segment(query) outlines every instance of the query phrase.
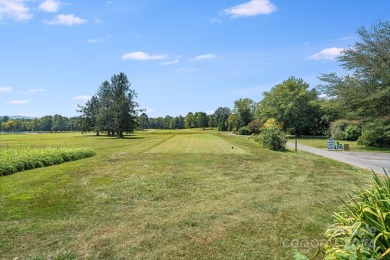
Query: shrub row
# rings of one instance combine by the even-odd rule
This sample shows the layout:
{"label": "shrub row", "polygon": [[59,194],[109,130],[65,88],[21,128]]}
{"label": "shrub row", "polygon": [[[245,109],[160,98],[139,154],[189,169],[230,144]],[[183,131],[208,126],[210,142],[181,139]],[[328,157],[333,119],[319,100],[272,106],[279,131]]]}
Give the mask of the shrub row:
{"label": "shrub row", "polygon": [[389,148],[390,146],[390,120],[376,120],[376,121],[368,123],[364,126],[364,130],[362,135],[360,136],[358,140],[358,144],[365,145],[371,147],[376,147]]}
{"label": "shrub row", "polygon": [[48,148],[50,147],[42,148],[24,148],[2,147],[0,151],[0,176],[8,175],[14,173],[35,168],[49,166],[90,157],[95,155],[95,151],[90,148]]}
{"label": "shrub row", "polygon": [[340,120],[338,120],[331,123],[329,130],[331,137],[332,137],[339,140],[343,140],[356,141],[362,133],[362,126],[360,122],[356,121]]}

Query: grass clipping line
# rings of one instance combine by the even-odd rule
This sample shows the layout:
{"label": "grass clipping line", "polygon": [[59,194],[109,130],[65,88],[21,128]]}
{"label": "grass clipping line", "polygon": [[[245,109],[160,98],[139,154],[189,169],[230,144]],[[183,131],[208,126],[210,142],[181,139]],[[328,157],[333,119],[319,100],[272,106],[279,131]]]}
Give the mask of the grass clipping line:
{"label": "grass clipping line", "polygon": [[3,176],[26,170],[42,167],[50,166],[86,158],[94,156],[97,153],[91,148],[86,147],[78,148],[53,148],[49,147],[41,148],[25,148],[21,147],[17,148],[10,147],[6,148],[2,148],[0,151],[0,176]]}

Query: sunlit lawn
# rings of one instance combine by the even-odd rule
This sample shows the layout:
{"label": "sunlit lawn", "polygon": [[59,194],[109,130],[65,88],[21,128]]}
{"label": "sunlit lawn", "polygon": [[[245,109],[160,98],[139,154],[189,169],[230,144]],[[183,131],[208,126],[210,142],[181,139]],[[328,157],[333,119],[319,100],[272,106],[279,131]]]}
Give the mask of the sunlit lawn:
{"label": "sunlit lawn", "polygon": [[322,239],[322,234],[331,222],[331,215],[341,204],[336,195],[345,197],[355,182],[362,184],[370,181],[369,172],[309,154],[289,152],[274,152],[266,150],[252,140],[210,131],[158,131],[137,133],[122,140],[105,136],[82,135],[78,133],[66,134],[19,135],[0,135],[0,143],[22,143],[26,145],[44,144],[76,147],[81,146],[92,147],[98,153],[95,157],[54,166],[22,172],[0,178],[0,259],[40,257],[70,252],[81,259],[170,259],[175,258],[192,259],[196,258],[237,259],[291,259],[291,252],[294,248],[313,253],[317,249],[307,245],[307,241]]}

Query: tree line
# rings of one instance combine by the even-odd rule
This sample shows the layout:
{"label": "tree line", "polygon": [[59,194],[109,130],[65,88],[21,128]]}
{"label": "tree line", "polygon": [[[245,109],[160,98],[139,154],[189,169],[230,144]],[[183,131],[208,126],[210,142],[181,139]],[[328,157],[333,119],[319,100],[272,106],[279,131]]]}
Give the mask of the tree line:
{"label": "tree line", "polygon": [[[385,147],[390,147],[390,21],[381,21],[368,28],[362,27],[357,30],[360,40],[353,45],[345,49],[337,59],[350,74],[339,76],[334,73],[319,75],[322,84],[313,88],[301,78],[290,77],[263,94],[261,101],[256,102],[248,98],[239,99],[235,101],[233,111],[225,107],[218,108],[213,115],[206,116],[209,120],[209,127],[217,126],[220,131],[226,130],[249,134],[253,133],[257,134],[259,129],[269,120],[273,120],[284,132],[298,136],[302,134],[307,135],[327,135],[341,139],[356,140],[360,143],[368,146]],[[177,129],[172,120],[177,120],[169,116],[149,119],[149,125],[147,125],[148,120],[144,113],[141,127]],[[179,117],[180,128],[204,127],[204,124],[198,124],[195,114],[189,113],[185,118]]]}
{"label": "tree line", "polygon": [[344,49],[338,59],[344,69],[351,73],[340,77],[334,73],[320,75],[319,79],[323,82],[318,86],[312,87],[302,79],[291,76],[268,91],[264,92],[262,99],[258,102],[248,98],[241,98],[234,101],[233,109],[226,107],[218,107],[211,116],[203,112],[190,112],[186,115],[151,118],[143,111],[138,109],[139,105],[135,101],[136,95],[124,73],[112,76],[111,81],[104,81],[94,96],[83,106],[79,106],[78,110],[81,114],[78,119],[63,117],[59,115],[45,117],[32,120],[6,120],[1,123],[2,131],[67,131],[78,130],[86,132],[92,131],[99,135],[101,132],[123,138],[124,133],[130,133],[137,129],[153,129],[216,128],[220,131],[230,131],[248,134],[258,134],[260,129],[269,121],[278,126],[286,133],[297,135],[326,135],[336,137],[340,139],[358,139],[360,143],[370,146],[390,147],[390,78],[390,22],[386,21],[377,23],[369,28],[362,27],[356,30],[361,39],[352,46]]}
{"label": "tree line", "polygon": [[215,120],[213,115],[208,115],[204,112],[194,112],[196,113],[189,112],[185,117],[181,116],[182,115],[173,117],[168,115],[164,117],[149,118],[146,113],[142,113],[138,118],[138,125],[139,129],[175,129],[196,128],[201,128],[205,129],[205,128],[209,127],[213,129],[216,125]]}
{"label": "tree line", "polygon": [[70,117],[70,118],[57,114],[53,116],[49,115],[38,118],[19,118],[13,119],[8,116],[4,116],[0,118],[0,132],[34,132],[38,131],[47,132],[54,132],[75,131],[79,131],[81,130],[79,121],[79,117]]}

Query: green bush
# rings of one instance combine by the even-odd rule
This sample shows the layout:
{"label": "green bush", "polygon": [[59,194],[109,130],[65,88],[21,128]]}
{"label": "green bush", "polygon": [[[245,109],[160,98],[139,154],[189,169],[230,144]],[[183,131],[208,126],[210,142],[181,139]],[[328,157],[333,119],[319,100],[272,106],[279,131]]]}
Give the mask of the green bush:
{"label": "green bush", "polygon": [[358,139],[358,144],[374,147],[390,148],[390,122],[381,121],[377,120],[377,121],[369,123],[364,126],[364,130],[362,134]]}
{"label": "green bush", "polygon": [[263,147],[268,148],[275,151],[281,151],[286,149],[287,138],[286,137],[285,133],[280,130],[280,129],[275,128],[271,127],[273,128],[263,128],[259,136],[255,138],[255,141],[262,143]]}
{"label": "green bush", "polygon": [[262,123],[261,123],[260,119],[256,119],[252,121],[247,125],[247,128],[249,128],[251,132],[252,133],[256,135],[260,134],[260,128],[262,127]]}
{"label": "green bush", "polygon": [[390,259],[390,179],[387,173],[383,181],[378,176],[374,174],[374,184],[367,189],[361,188],[354,192],[349,202],[344,202],[344,206],[340,213],[335,214],[335,222],[333,226],[325,232],[330,243],[324,246],[326,255],[331,256],[336,256],[342,253],[349,255],[357,253],[363,255],[369,259],[373,258],[376,259],[379,255],[383,259]]}
{"label": "green bush", "polygon": [[356,125],[349,125],[345,128],[344,135],[345,140],[352,141],[356,141],[361,135],[362,134],[362,130],[360,126]]}
{"label": "green bush", "polygon": [[247,127],[242,127],[238,129],[238,134],[241,135],[251,135],[252,133],[252,131]]}
{"label": "green bush", "polygon": [[[334,214],[334,223],[325,233],[327,241],[317,254],[322,253],[324,259],[390,259],[390,178],[385,171],[385,176],[383,179],[374,174],[374,183],[368,188],[359,188],[350,196],[350,200],[347,202],[342,201],[344,204],[340,212]],[[296,253],[297,257],[302,255],[300,253]]]}
{"label": "green bush", "polygon": [[338,120],[331,123],[329,131],[332,138],[339,140],[347,140],[354,141],[358,139],[358,138],[361,134],[361,127],[359,122],[358,121]]}

